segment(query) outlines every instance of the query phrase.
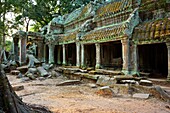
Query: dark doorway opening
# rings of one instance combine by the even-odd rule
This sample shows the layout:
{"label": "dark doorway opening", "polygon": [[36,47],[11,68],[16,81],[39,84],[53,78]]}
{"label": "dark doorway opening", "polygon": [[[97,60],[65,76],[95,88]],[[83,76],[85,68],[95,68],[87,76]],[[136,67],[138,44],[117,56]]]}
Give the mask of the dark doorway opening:
{"label": "dark doorway opening", "polygon": [[101,46],[101,62],[102,68],[107,69],[117,70],[115,69],[121,70],[122,68],[122,46],[121,41],[115,41],[113,42],[102,43]]}
{"label": "dark doorway opening", "polygon": [[46,46],[46,55],[45,60],[47,64],[49,61],[49,48],[47,44]]}
{"label": "dark doorway opening", "polygon": [[95,44],[87,44],[89,45],[84,45],[84,51],[85,65],[88,67],[95,67],[96,63],[96,49]]}
{"label": "dark doorway opening", "polygon": [[66,45],[66,64],[70,66],[76,66],[76,45],[77,44],[74,43]]}
{"label": "dark doorway opening", "polygon": [[139,71],[142,72],[150,73],[149,77],[158,78],[163,78],[167,77],[168,71],[168,59],[167,48],[165,43],[159,43],[161,44],[156,44],[140,45],[138,46],[139,60]]}

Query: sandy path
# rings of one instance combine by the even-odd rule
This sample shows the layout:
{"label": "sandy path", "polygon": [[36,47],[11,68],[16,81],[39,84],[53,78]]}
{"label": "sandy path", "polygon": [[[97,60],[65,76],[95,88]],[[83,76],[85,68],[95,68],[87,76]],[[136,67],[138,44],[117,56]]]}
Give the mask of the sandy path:
{"label": "sandy path", "polygon": [[170,113],[170,105],[167,103],[158,100],[154,98],[152,98],[145,100],[129,98],[126,97],[122,98],[118,97],[110,98],[99,96],[95,93],[98,89],[99,88],[91,88],[86,84],[67,86],[56,86],[54,85],[64,80],[63,79],[62,77],[54,79],[47,79],[43,81],[36,80],[27,82],[21,82],[21,79],[16,79],[16,77],[14,76],[8,75],[9,80],[12,85],[24,85],[25,89],[21,91],[17,91],[17,94],[22,97],[23,101],[27,103],[34,104],[38,104],[46,106],[53,112],[56,113]]}

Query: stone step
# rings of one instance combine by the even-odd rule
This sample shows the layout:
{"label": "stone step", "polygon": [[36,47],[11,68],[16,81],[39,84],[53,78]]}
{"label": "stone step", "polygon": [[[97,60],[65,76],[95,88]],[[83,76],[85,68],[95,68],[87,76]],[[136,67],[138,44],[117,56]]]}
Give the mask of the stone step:
{"label": "stone step", "polygon": [[111,70],[99,69],[94,70],[97,71],[95,72],[99,74],[110,75],[125,75],[120,71]]}
{"label": "stone step", "polygon": [[18,69],[21,73],[25,74],[28,70],[28,66],[20,66],[22,67],[17,67],[17,71]]}

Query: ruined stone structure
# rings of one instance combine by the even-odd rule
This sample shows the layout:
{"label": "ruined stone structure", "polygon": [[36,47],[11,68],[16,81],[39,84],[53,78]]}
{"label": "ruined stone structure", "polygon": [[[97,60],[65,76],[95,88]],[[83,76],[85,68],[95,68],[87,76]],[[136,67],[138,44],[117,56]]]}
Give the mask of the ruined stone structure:
{"label": "ruined stone structure", "polygon": [[[53,63],[58,65],[83,67],[93,67],[96,69],[100,68],[104,69],[117,70],[117,69],[122,70],[123,73],[127,75],[132,74],[140,74],[140,72],[147,72],[157,74],[161,74],[161,77],[167,77],[168,80],[170,80],[170,44],[169,40],[170,34],[170,3],[166,0],[110,0],[106,2],[102,1],[89,2],[90,3],[75,10],[72,13],[61,16],[62,15],[57,15],[53,18],[49,24],[42,29],[40,40],[38,39],[37,48],[38,46],[37,54],[39,59],[44,62]],[[25,59],[25,56],[21,57],[21,61]],[[22,44],[26,41],[21,41]]]}
{"label": "ruined stone structure", "polygon": [[[44,45],[43,38],[41,34],[39,33],[29,32],[27,33],[23,31],[18,31],[17,33],[13,34],[13,45],[14,59],[11,59],[17,61],[21,64],[21,65],[26,63],[26,57],[27,53],[29,54],[31,54],[35,55],[38,59],[39,60],[43,62],[44,61],[46,61],[42,58],[44,58],[43,52],[45,51],[43,49]],[[31,49],[31,53],[29,51],[29,49]]]}

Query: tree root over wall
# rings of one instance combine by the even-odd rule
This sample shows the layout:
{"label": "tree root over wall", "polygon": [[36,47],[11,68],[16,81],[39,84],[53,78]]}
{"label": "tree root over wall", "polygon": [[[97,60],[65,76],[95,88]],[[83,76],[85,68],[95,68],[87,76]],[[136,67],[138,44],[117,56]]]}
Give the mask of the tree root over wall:
{"label": "tree root over wall", "polygon": [[42,106],[34,105],[29,105],[23,102],[22,101],[13,90],[12,87],[9,82],[4,72],[3,74],[3,71],[0,71],[0,113],[51,113],[48,109]]}

